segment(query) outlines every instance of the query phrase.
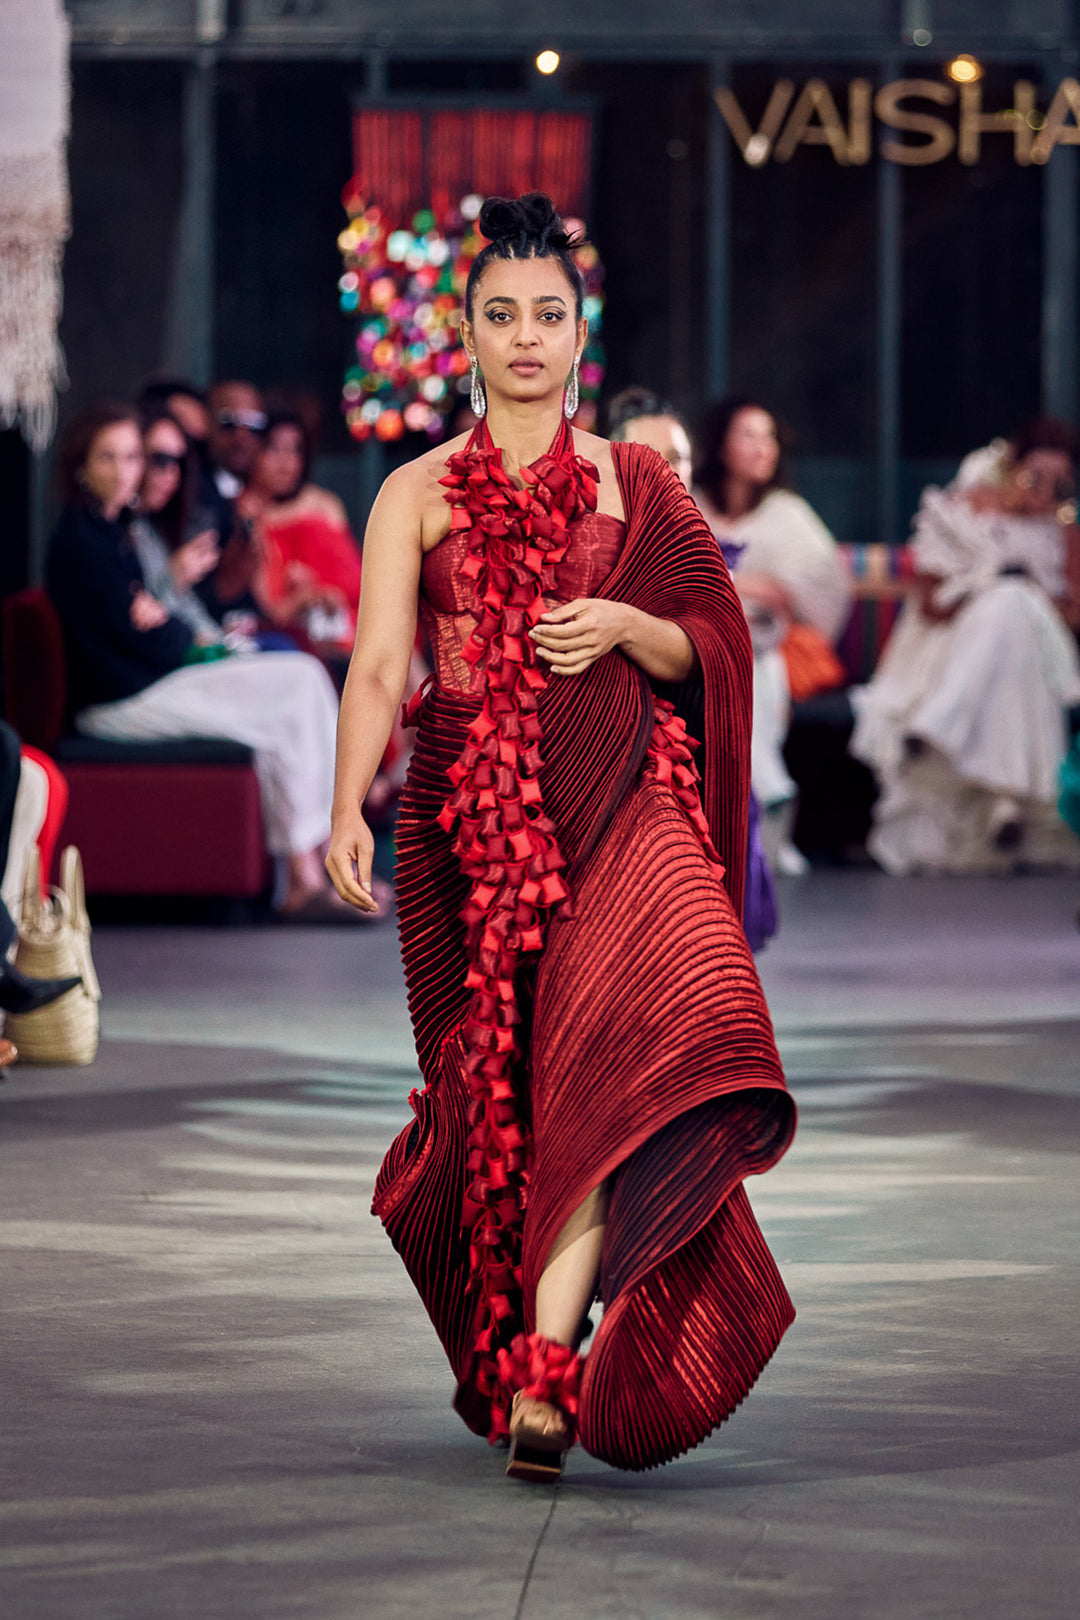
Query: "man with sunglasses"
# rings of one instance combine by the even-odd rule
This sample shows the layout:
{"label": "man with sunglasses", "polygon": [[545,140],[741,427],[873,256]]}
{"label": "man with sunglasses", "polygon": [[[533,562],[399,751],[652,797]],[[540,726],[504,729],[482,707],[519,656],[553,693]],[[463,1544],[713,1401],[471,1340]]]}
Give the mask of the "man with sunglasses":
{"label": "man with sunglasses", "polygon": [[219,622],[229,613],[250,613],[258,611],[250,590],[256,559],[246,526],[239,519],[234,505],[251,472],[267,422],[260,392],[253,383],[237,379],[219,381],[211,388],[208,398],[210,425],[204,470],[198,495],[220,537],[221,557],[218,566],[198,587],[199,596]]}
{"label": "man with sunglasses", "polygon": [[209,457],[216,485],[222,495],[231,502],[239,495],[251,472],[267,422],[260,392],[252,383],[239,380],[227,380],[214,384],[209,395],[210,418]]}

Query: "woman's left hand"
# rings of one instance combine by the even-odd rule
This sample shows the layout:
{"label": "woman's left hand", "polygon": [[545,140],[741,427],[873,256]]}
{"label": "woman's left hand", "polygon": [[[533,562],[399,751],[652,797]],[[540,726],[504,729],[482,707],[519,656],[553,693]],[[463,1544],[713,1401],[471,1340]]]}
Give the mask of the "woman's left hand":
{"label": "woman's left hand", "polygon": [[199,583],[216,567],[221,555],[216,530],[206,530],[197,535],[173,552],[170,559],[170,566],[176,586],[180,591],[184,591]]}
{"label": "woman's left hand", "polygon": [[559,605],[545,613],[530,633],[538,654],[556,672],[563,675],[575,675],[585,672],[596,661],[621,643],[627,632],[627,607],[623,603],[597,598],[586,598]]}

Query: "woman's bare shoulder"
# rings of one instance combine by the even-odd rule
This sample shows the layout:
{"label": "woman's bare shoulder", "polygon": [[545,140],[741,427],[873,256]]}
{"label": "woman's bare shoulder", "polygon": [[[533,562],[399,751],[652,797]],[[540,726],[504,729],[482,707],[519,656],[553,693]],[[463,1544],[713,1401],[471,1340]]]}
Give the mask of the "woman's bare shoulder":
{"label": "woman's bare shoulder", "polygon": [[585,459],[594,463],[601,471],[608,470],[614,471],[614,463],[610,441],[595,434],[574,428],[573,433],[574,447],[577,454]]}
{"label": "woman's bare shoulder", "polygon": [[391,520],[395,527],[407,526],[417,537],[425,550],[437,543],[449,527],[450,510],[446,502],[446,491],[439,481],[446,476],[448,459],[466,446],[470,435],[464,434],[433,448],[391,472],[383,483],[372,515]]}
{"label": "woman's bare shoulder", "polygon": [[382,487],[397,498],[414,498],[424,505],[436,495],[441,498],[443,494],[439,481],[446,475],[448,459],[465,448],[470,435],[464,434],[437,446],[399,467],[389,474]]}
{"label": "woman's bare shoulder", "polygon": [[626,514],[611,442],[599,436],[574,428],[573,433],[575,451],[579,456],[595,465],[599,476],[598,511],[625,521]]}

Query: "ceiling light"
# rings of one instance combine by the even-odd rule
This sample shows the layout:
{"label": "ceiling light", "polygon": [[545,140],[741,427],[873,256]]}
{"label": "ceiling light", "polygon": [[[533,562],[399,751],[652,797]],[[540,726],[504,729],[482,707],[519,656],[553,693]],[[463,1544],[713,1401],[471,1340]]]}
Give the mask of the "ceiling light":
{"label": "ceiling light", "polygon": [[540,52],[535,59],[536,68],[541,74],[550,75],[558,70],[560,63],[559,53],[549,48]]}
{"label": "ceiling light", "polygon": [[984,77],[984,69],[982,64],[972,55],[964,53],[957,56],[948,63],[945,70],[948,76],[955,82],[959,84],[970,84],[976,82]]}

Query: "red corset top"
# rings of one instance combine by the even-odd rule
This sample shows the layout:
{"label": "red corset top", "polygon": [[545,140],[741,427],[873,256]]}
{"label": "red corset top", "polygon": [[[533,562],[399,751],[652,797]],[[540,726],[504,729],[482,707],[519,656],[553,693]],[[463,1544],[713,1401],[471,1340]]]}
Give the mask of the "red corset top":
{"label": "red corset top", "polygon": [[[431,645],[436,680],[440,686],[465,693],[471,690],[472,670],[461,654],[476,622],[470,608],[474,585],[459,572],[468,551],[468,530],[451,531],[446,538],[424,555],[421,569],[420,618]],[[548,606],[594,595],[612,572],[622,549],[626,525],[610,514],[588,513],[569,527],[571,543],[563,560],[556,568],[556,592],[545,600]]]}

